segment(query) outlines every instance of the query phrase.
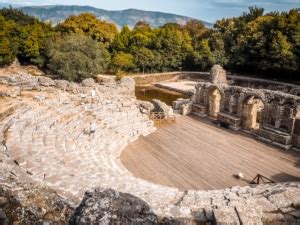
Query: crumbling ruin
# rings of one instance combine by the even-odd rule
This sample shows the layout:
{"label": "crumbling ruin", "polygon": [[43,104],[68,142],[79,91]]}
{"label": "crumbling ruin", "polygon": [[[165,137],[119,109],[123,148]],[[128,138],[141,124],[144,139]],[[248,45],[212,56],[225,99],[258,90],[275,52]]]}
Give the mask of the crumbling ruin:
{"label": "crumbling ruin", "polygon": [[[171,224],[214,223],[235,224],[252,222],[258,224],[277,221],[288,222],[299,222],[297,217],[300,204],[300,183],[271,184],[248,187],[234,187],[221,190],[204,191],[198,190],[183,190],[159,185],[134,177],[121,163],[119,157],[122,151],[129,141],[133,141],[141,135],[146,135],[156,130],[146,114],[151,106],[144,105],[141,109],[134,95],[134,81],[128,77],[118,82],[111,82],[100,85],[89,79],[80,84],[59,80],[52,80],[46,77],[34,76],[24,73],[10,73],[0,76],[0,200],[0,218],[12,223],[20,223],[32,220],[43,223],[67,223],[71,213],[75,222],[101,220],[112,224],[138,220],[156,224],[159,218],[169,218],[161,221],[161,224]],[[195,112],[203,115],[212,110],[209,115],[213,117],[218,116],[224,108],[223,100],[226,93],[238,94],[245,104],[257,104],[257,107],[249,107],[249,111],[261,108],[256,98],[261,99],[264,104],[262,116],[267,108],[277,107],[275,103],[269,104],[267,99],[275,99],[285,106],[288,105],[283,112],[271,118],[270,123],[275,123],[275,129],[287,129],[292,137],[292,143],[297,142],[294,136],[298,133],[297,124],[293,119],[297,117],[296,105],[299,99],[294,96],[270,91],[260,91],[252,97],[248,93],[257,93],[250,88],[247,95],[243,92],[244,88],[232,88],[223,84],[215,85],[201,82],[197,87],[197,97],[194,106]],[[233,97],[228,107],[231,112],[243,113]],[[86,133],[91,123],[95,123],[95,130],[94,134]],[[43,207],[35,208],[37,199],[45,203]],[[23,184],[33,184],[38,189],[24,188]],[[279,115],[287,119],[283,123],[277,121]],[[120,199],[128,205],[117,207]],[[215,102],[213,107],[208,108],[208,101]],[[55,190],[54,194],[47,195],[47,190]],[[254,125],[250,121],[247,126],[252,129]],[[235,126],[243,126],[242,119]],[[77,207],[82,203],[76,212],[70,212]],[[61,209],[65,211],[61,215],[57,212]],[[103,191],[92,192],[96,188]],[[112,188],[116,191],[104,191]],[[88,191],[83,201],[85,191]],[[18,203],[16,208],[11,206]],[[18,182],[11,182],[12,178]],[[291,128],[295,123],[295,129]]]}
{"label": "crumbling ruin", "polygon": [[[193,108],[193,113],[200,116],[206,116],[223,124],[227,124],[231,129],[236,130],[242,129],[251,133],[261,140],[271,143],[283,148],[288,149],[292,148],[296,149],[300,149],[300,98],[294,95],[272,90],[248,88],[228,85],[222,76],[221,81],[216,81],[215,73],[220,74],[224,73],[223,69],[218,67],[213,67],[212,72],[212,82],[199,82],[196,87],[196,93],[194,97]],[[216,72],[219,68],[222,72]]]}
{"label": "crumbling ruin", "polygon": [[226,71],[221,67],[223,66],[218,65],[214,65],[211,69],[210,76],[211,74],[211,82],[214,84],[227,84],[227,82]]}

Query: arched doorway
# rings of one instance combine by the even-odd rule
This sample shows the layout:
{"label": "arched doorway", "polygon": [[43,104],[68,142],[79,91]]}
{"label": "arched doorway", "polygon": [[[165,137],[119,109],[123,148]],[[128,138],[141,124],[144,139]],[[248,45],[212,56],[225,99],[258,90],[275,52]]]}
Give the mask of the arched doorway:
{"label": "arched doorway", "polygon": [[262,100],[259,98],[255,96],[250,96],[246,98],[245,98],[243,102],[243,128],[247,130],[255,130],[259,129],[261,117],[262,112],[264,108],[264,104]]}
{"label": "arched doorway", "polygon": [[222,99],[221,93],[218,88],[214,88],[209,91],[209,117],[216,118],[217,118],[218,114],[220,111],[221,97]]}

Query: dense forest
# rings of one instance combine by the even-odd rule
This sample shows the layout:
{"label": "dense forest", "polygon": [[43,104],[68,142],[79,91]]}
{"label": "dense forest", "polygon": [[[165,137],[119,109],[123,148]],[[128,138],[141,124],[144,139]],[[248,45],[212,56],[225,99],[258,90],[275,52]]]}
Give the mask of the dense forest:
{"label": "dense forest", "polygon": [[166,24],[159,28],[153,28],[143,22],[138,22],[132,30],[125,26],[119,31],[114,24],[99,20],[93,14],[85,13],[75,16],[68,17],[64,22],[54,26],[48,23],[43,22],[16,9],[10,8],[0,10],[0,66],[10,65],[17,57],[22,64],[34,64],[44,70],[68,80],[77,81],[101,73],[108,73],[121,75],[125,73],[146,73],[185,70],[191,70],[202,71],[207,70],[214,64],[219,64],[230,70],[264,74],[270,76],[279,75],[284,78],[287,74],[297,80],[296,74],[300,75],[300,9],[293,9],[288,12],[275,12],[264,14],[263,8],[250,7],[248,12],[238,17],[219,20],[215,24],[213,29],[207,29],[201,21],[191,20],[186,25]]}

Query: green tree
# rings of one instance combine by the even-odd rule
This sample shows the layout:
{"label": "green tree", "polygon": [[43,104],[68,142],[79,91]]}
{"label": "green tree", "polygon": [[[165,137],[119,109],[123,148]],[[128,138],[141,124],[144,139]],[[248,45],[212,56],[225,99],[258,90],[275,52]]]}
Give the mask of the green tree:
{"label": "green tree", "polygon": [[151,72],[159,72],[163,71],[164,66],[163,57],[161,53],[157,50],[153,50],[154,59],[152,63]]}
{"label": "green tree", "polygon": [[142,70],[143,74],[145,71],[152,71],[152,69],[155,65],[154,64],[155,55],[154,54],[151,50],[148,49],[143,47],[144,48],[138,48],[134,53],[134,61],[137,66],[141,72]]}
{"label": "green tree", "polygon": [[18,55],[21,62],[32,63],[37,65],[40,67],[44,67],[46,62],[45,59],[44,51],[45,52],[47,47],[46,45],[47,39],[52,37],[54,34],[52,28],[48,26],[50,25],[38,23],[37,22],[30,25],[26,25],[20,28],[22,35],[20,41],[19,55]]}
{"label": "green tree", "polygon": [[253,21],[254,20],[261,16],[263,16],[264,12],[264,9],[256,6],[252,7],[249,7],[249,12],[243,14],[243,16],[241,18],[245,20],[247,22]]}
{"label": "green tree", "polygon": [[130,48],[133,49],[139,47],[150,47],[151,42],[153,37],[153,33],[151,28],[149,24],[139,21],[141,22],[137,22],[134,28],[131,33],[130,40]]}
{"label": "green tree", "polygon": [[[2,24],[1,28],[5,31],[0,34],[3,35],[2,51],[5,51],[5,49],[11,49],[10,53],[5,58],[13,58],[18,57],[21,63],[32,63],[42,67],[45,65],[45,57],[44,53],[46,40],[52,35],[54,30],[49,23],[40,22],[39,20],[31,16],[26,15],[21,10],[9,8],[10,9],[1,9],[0,13]],[[6,23],[14,23],[13,28]]]}
{"label": "green tree", "polygon": [[226,66],[228,62],[228,56],[225,49],[225,44],[221,34],[222,33],[212,30],[210,36],[209,41],[209,45],[212,52],[212,63],[224,66]]}
{"label": "green tree", "polygon": [[[24,12],[18,9],[14,8],[11,7],[11,6],[8,8],[4,8],[0,9],[0,15],[1,15],[7,20],[15,21],[15,23],[20,25],[22,26],[29,25],[34,23],[39,22],[35,17],[25,14]],[[42,23],[41,21],[40,23]]]}
{"label": "green tree", "polygon": [[194,54],[196,68],[200,68],[202,70],[206,70],[210,68],[213,64],[213,54],[209,45],[209,41],[208,39],[204,39],[196,46],[196,50]]}
{"label": "green tree", "polygon": [[114,38],[117,33],[117,29],[115,25],[111,23],[97,19],[96,16],[90,13],[84,13],[77,15],[68,17],[64,22],[58,25],[57,29],[63,32],[64,33],[72,33],[84,35],[88,36],[97,41],[100,42],[108,44],[112,42]]}
{"label": "green tree", "polygon": [[195,20],[191,20],[187,22],[184,28],[188,33],[190,36],[191,37],[193,46],[195,46],[196,43],[208,29],[205,26],[201,21]]}
{"label": "green tree", "polygon": [[[300,72],[299,67],[299,57],[300,59],[299,49],[297,46],[297,29],[300,18],[299,10],[292,9],[288,12],[273,12],[263,15],[264,10],[256,7],[250,7],[248,12],[237,18],[225,19],[216,22],[215,26],[215,30],[220,33],[223,40],[225,55],[224,52],[220,52],[221,59],[229,59],[226,66],[232,69],[236,69],[255,72],[262,72],[271,74],[290,73]],[[209,36],[211,48],[215,55],[215,51],[213,47],[213,36]]]}
{"label": "green tree", "polygon": [[0,66],[8,65],[12,63],[15,58],[17,54],[18,44],[18,40],[14,37],[16,26],[14,22],[10,20],[6,21],[4,17],[0,15]]}
{"label": "green tree", "polygon": [[134,30],[147,31],[145,32],[151,31],[151,26],[147,23],[144,21],[138,21],[135,25]]}
{"label": "green tree", "polygon": [[128,26],[124,26],[119,34],[117,34],[111,46],[112,51],[118,52],[119,51],[128,51],[130,42],[131,32]]}
{"label": "green tree", "polygon": [[179,68],[183,66],[183,63],[190,52],[193,50],[191,42],[191,38],[188,33],[184,30],[178,25],[172,24],[167,24],[161,28],[154,31],[154,37],[152,40],[152,44],[151,48],[158,51],[162,57],[161,56],[162,62],[162,66],[161,71],[169,71],[181,69]]}
{"label": "green tree", "polygon": [[292,44],[288,42],[287,37],[284,35],[279,31],[274,31],[270,34],[272,35],[272,39],[270,43],[270,47],[269,56],[267,57],[262,58],[262,59],[259,64],[260,67],[265,70],[286,71],[296,71],[297,67],[296,60],[295,61],[296,58],[292,51]]}
{"label": "green tree", "polygon": [[122,52],[118,52],[113,56],[111,64],[112,69],[116,72],[114,73],[118,73],[122,71],[126,71],[127,72],[133,70],[135,66],[134,62],[134,58],[131,54]]}
{"label": "green tree", "polygon": [[71,81],[79,81],[88,78],[92,77],[97,74],[102,73],[106,71],[110,60],[110,56],[107,50],[97,43],[97,42],[86,36],[73,34],[74,35],[70,35],[64,36],[59,40],[55,40],[53,45],[49,49],[49,62],[48,66],[51,71],[55,74],[60,75],[61,78]]}

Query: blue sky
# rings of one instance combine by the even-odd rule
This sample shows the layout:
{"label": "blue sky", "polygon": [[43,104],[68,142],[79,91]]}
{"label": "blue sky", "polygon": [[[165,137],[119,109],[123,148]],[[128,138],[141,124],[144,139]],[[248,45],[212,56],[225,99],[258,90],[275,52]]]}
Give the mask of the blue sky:
{"label": "blue sky", "polygon": [[24,0],[26,1],[18,0],[0,0],[0,3],[6,3],[28,5],[50,5],[55,4],[78,5],[88,5],[103,9],[114,10],[118,10],[132,8],[155,11],[159,11],[173,13],[192,17],[204,20],[210,22],[212,22],[223,17],[231,17],[240,15],[250,6],[256,5],[265,8],[267,12],[270,11],[286,11],[292,8],[300,8],[300,0],[256,0],[252,1],[244,0],[63,0]]}

